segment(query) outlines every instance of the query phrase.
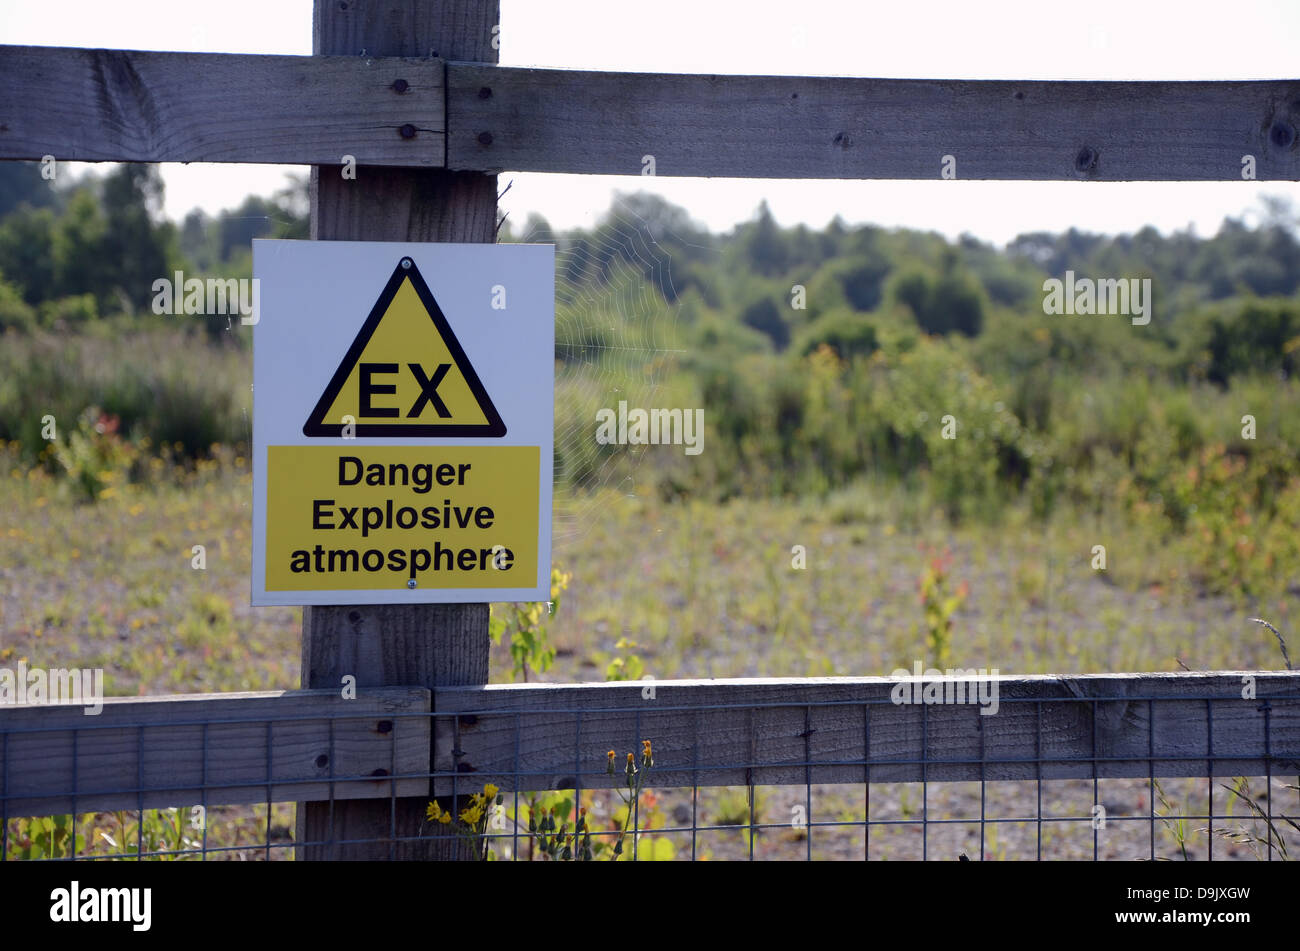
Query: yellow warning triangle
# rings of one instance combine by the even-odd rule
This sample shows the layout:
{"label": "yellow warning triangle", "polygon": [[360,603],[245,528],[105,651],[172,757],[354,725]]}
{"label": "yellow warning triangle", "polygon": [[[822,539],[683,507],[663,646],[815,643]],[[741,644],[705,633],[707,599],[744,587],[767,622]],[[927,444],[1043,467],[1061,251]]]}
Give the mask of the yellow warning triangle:
{"label": "yellow warning triangle", "polygon": [[411,257],[403,257],[303,427],[305,436],[343,436],[346,423],[352,422],[355,436],[504,436],[505,425]]}

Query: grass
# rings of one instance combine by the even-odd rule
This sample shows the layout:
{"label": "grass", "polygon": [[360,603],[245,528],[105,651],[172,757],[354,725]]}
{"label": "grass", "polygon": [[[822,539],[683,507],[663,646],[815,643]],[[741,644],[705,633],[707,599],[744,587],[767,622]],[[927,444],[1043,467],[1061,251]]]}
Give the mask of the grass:
{"label": "grass", "polygon": [[[1207,594],[1187,566],[1188,554],[1177,545],[1155,543],[1121,517],[1088,524],[1059,517],[1046,527],[1014,517],[999,528],[975,524],[954,528],[938,517],[900,525],[874,505],[865,487],[860,519],[848,522],[843,499],[835,504],[736,500],[714,507],[699,502],[667,506],[649,498],[606,497],[578,541],[555,554],[574,575],[564,618],[556,619],[557,679],[596,678],[595,658],[609,652],[620,637],[634,639],[654,676],[780,676],[885,674],[925,657],[925,631],[916,588],[930,552],[947,547],[953,551],[952,581],[968,583],[970,593],[953,620],[952,661],[959,666],[996,667],[1005,673],[1067,673],[1177,670],[1177,658],[1198,669],[1246,669],[1276,665],[1276,645],[1248,620],[1256,614],[1287,619],[1293,600],[1281,588],[1245,603]],[[1092,545],[1106,543],[1110,567],[1103,573],[1090,567]],[[797,544],[807,548],[807,568],[792,568],[790,549]],[[628,549],[628,537],[650,541]]]}
{"label": "grass", "polygon": [[[1284,633],[1295,628],[1288,579],[1252,598],[1209,595],[1191,569],[1195,540],[1156,539],[1119,513],[1058,514],[1046,525],[1014,507],[998,527],[972,522],[954,527],[905,490],[861,483],[820,501],[734,500],[719,505],[610,491],[588,497],[554,559],[574,576],[551,630],[557,656],[545,680],[603,680],[611,658],[632,650],[655,677],[882,675],[925,658],[927,632],[917,582],[936,550],[951,551],[950,584],[967,583],[970,592],[952,617],[951,663],[1015,674],[1195,669],[1266,669],[1279,666],[1277,640],[1251,618],[1266,617]],[[103,667],[109,695],[297,688],[301,609],[249,607],[251,477],[245,460],[227,450],[187,468],[175,467],[144,485],[126,484],[94,504],[76,503],[56,477],[22,465],[15,447],[0,450],[6,504],[0,512],[0,664]],[[756,802],[754,849],[758,858],[817,856],[919,857],[921,809],[972,821],[931,829],[931,856],[980,855],[978,795],[954,783],[930,787],[872,787],[871,817],[897,822],[871,828],[863,841],[861,790],[816,786],[812,821],[846,824],[790,831],[791,807],[803,804],[804,788],[763,789]],[[1059,807],[1063,822],[998,824],[984,842],[984,857],[1033,858],[1041,840],[1053,855],[1091,857],[1092,831],[1064,818],[1089,815],[1091,783],[1071,794],[1053,792],[1068,784],[1046,784],[1045,810]],[[744,858],[750,850],[747,790],[700,790],[695,824],[725,827],[697,833],[697,856]],[[1204,854],[1208,828],[1183,816],[1204,815],[1204,787],[1165,781],[1157,805],[1159,853],[1168,858]],[[1145,856],[1151,803],[1147,781],[1115,781],[1112,843],[1125,828],[1132,843],[1102,847],[1102,855]],[[211,810],[208,842],[257,858],[266,825],[265,809]],[[1244,797],[1235,797],[1241,821],[1221,827],[1215,855],[1248,855],[1269,837],[1293,832],[1263,828]],[[690,791],[658,791],[660,822],[680,858],[690,854]],[[137,817],[80,817],[87,848],[125,855],[135,848],[121,834]],[[505,643],[493,648],[493,680],[508,680],[511,660]],[[1005,817],[1032,815],[1033,794],[1006,807]],[[1106,544],[1109,568],[1103,573],[1090,566],[1094,544]],[[293,807],[277,805],[273,825],[287,836]],[[176,820],[159,812],[145,828],[171,828]],[[198,544],[205,546],[206,568],[191,567]],[[794,546],[803,546],[806,567],[795,567]],[[1216,814],[1231,796],[1218,790]]]}
{"label": "grass", "polygon": [[[105,690],[112,695],[296,688],[298,675],[297,638],[300,608],[249,608],[251,478],[244,460],[228,453],[158,479],[156,488],[127,487],[92,506],[73,502],[62,483],[38,469],[24,470],[11,451],[0,455],[7,503],[0,515],[0,544],[4,549],[0,597],[0,663],[22,659],[46,666],[105,667]],[[192,568],[194,544],[205,546],[205,570]]]}

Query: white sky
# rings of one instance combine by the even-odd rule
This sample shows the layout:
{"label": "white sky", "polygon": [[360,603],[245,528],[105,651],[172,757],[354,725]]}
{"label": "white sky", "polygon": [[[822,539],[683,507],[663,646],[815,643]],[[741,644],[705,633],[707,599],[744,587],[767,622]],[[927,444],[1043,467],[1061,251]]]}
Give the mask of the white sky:
{"label": "white sky", "polygon": [[[1003,79],[1221,79],[1297,78],[1300,4],[1297,0],[1241,0],[1228,4],[1191,0],[1095,0],[1072,4],[1050,0],[881,2],[860,0],[502,0],[502,64],[643,71]],[[838,212],[849,222],[933,229],[953,237],[965,231],[999,243],[1030,230],[1128,232],[1152,223],[1163,231],[1192,226],[1202,235],[1214,233],[1223,217],[1256,209],[1260,194],[1286,195],[1300,207],[1300,183],[1077,183],[778,181],[504,174],[500,186],[514,180],[501,205],[518,224],[535,210],[557,227],[588,226],[608,207],[613,190],[653,189],[717,232],[749,218],[764,197],[781,223],[822,226]],[[312,0],[0,0],[0,43],[222,52],[310,54]],[[196,205],[210,212],[235,205],[248,193],[270,194],[282,186],[286,169],[305,173],[306,167],[166,164],[167,215],[178,219]]]}

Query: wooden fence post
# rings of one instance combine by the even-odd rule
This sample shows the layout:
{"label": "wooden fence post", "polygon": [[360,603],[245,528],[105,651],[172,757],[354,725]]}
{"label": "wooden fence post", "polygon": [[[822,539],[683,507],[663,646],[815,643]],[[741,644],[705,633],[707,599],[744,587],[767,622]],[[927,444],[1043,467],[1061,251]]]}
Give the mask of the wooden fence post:
{"label": "wooden fence post", "polygon": [[[489,649],[487,604],[306,607],[303,615],[302,688],[339,688],[343,675],[356,675],[358,690],[375,686],[467,686],[487,683]],[[344,180],[338,167],[314,166],[311,184],[312,239],[357,240],[491,242],[495,241],[497,185],[495,174],[358,166],[355,180]],[[312,51],[317,55],[435,57],[445,60],[498,62],[493,27],[499,22],[499,0],[315,0]],[[396,799],[395,824],[390,800],[298,804],[297,837],[301,843],[373,838],[380,841],[338,846],[330,844],[299,848],[299,859],[464,859],[470,855],[464,845],[451,840],[391,844],[390,836],[432,835],[425,817],[428,797]],[[340,141],[340,161],[348,148]]]}

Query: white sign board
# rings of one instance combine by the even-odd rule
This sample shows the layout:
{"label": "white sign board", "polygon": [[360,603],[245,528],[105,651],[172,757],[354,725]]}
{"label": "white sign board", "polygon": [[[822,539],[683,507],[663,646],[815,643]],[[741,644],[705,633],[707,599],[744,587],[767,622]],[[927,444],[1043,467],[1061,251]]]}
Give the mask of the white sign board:
{"label": "white sign board", "polygon": [[253,258],[259,305],[254,328],[252,603],[256,605],[538,601],[549,600],[553,449],[554,247],[545,245],[254,240]]}

